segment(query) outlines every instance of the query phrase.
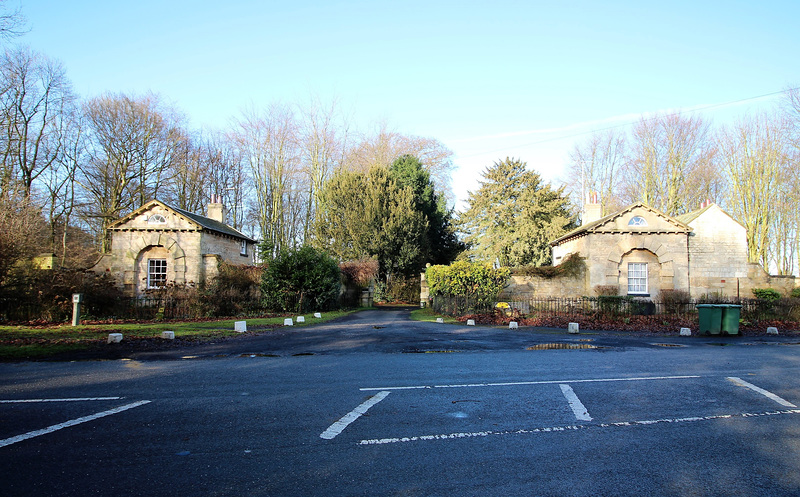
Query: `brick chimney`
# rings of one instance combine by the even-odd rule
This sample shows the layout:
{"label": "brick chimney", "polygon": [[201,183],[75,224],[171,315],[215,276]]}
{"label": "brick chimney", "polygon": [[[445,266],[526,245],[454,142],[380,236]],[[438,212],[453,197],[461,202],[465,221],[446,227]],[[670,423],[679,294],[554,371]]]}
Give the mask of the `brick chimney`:
{"label": "brick chimney", "polygon": [[595,192],[591,192],[588,196],[586,203],[584,205],[584,209],[582,215],[582,225],[586,225],[602,218],[602,206],[599,200],[599,195]]}
{"label": "brick chimney", "polygon": [[227,210],[222,202],[222,195],[213,195],[212,193],[210,202],[208,205],[207,213],[207,217],[213,220],[217,221],[221,223],[226,223],[227,214]]}

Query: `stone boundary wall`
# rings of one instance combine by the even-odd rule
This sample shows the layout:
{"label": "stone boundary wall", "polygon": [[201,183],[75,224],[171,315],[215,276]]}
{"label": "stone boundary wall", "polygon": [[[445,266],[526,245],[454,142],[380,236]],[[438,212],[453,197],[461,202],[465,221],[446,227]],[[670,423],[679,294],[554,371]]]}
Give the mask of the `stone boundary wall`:
{"label": "stone boundary wall", "polygon": [[[552,278],[547,278],[532,276],[511,275],[507,285],[497,298],[502,301],[514,298],[540,298],[555,297],[560,298],[581,297],[589,294],[586,291],[585,273],[574,277],[559,276]],[[425,277],[425,273],[421,273],[420,294],[420,302],[423,307],[429,305],[430,289]]]}
{"label": "stone boundary wall", "polygon": [[585,273],[574,277],[561,276],[550,278],[546,278],[535,276],[530,276],[512,275],[509,279],[508,285],[499,295],[499,300],[508,300],[512,298],[547,298],[551,297],[558,298],[567,298],[580,297],[588,295],[586,288]]}

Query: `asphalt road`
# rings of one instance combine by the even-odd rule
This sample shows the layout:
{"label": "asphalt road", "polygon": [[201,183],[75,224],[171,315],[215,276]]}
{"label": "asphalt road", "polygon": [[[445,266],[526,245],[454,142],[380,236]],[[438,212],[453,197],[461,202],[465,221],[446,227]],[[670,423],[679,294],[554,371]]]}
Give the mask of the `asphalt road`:
{"label": "asphalt road", "polygon": [[[278,495],[476,495],[797,496],[800,492],[800,418],[800,346],[788,339],[628,338],[612,334],[569,336],[563,331],[502,330],[407,322],[403,311],[363,313],[339,322],[272,335],[125,360],[0,364],[0,495]],[[527,348],[552,343],[601,346],[595,349]]]}

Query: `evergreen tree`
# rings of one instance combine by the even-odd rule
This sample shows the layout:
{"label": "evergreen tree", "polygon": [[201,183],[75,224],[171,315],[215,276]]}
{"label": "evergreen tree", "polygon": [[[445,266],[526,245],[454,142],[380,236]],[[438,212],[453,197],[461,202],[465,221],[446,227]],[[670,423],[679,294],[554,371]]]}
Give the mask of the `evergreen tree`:
{"label": "evergreen tree", "polygon": [[526,169],[526,163],[509,157],[482,172],[483,179],[477,192],[469,192],[467,210],[460,215],[460,228],[465,234],[465,240],[471,248],[471,255],[477,259],[499,264],[500,266],[547,265],[551,263],[550,241],[564,234],[574,227],[564,187],[554,190],[550,185],[543,182],[539,174]]}
{"label": "evergreen tree", "polygon": [[447,207],[444,197],[438,194],[429,172],[424,167],[420,160],[413,156],[407,154],[401,156],[393,162],[390,169],[393,176],[401,187],[410,188],[413,194],[415,209],[423,215],[428,224],[422,251],[424,261],[434,264],[450,264],[465,248],[464,244],[458,240],[453,223],[453,209]]}
{"label": "evergreen tree", "polygon": [[376,257],[379,263],[379,277],[384,280],[392,273],[411,275],[420,271],[425,262],[424,243],[428,225],[424,215],[416,209],[414,195],[410,187],[401,187],[386,168],[377,166],[370,169],[368,173],[360,173],[341,170],[326,182],[320,195],[322,208],[317,217],[314,245],[327,251],[340,260],[354,260],[367,257]]}

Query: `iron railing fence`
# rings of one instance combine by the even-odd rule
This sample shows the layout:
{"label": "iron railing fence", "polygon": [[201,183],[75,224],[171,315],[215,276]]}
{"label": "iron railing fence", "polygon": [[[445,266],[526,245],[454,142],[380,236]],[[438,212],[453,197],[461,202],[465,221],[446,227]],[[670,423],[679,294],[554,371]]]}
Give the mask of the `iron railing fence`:
{"label": "iron railing fence", "polygon": [[601,314],[612,316],[657,315],[683,316],[697,314],[697,304],[709,303],[742,305],[741,313],[742,319],[758,319],[781,318],[786,319],[800,310],[800,302],[771,305],[762,300],[754,299],[715,299],[712,303],[701,299],[694,299],[687,301],[661,302],[625,297],[545,298],[517,296],[503,301],[479,299],[462,296],[434,296],[431,301],[431,307],[437,313],[452,316],[493,313],[499,310],[507,314],[531,317],[546,316],[574,317]]}
{"label": "iron railing fence", "polygon": [[[85,300],[81,305],[82,320],[99,320],[110,319],[133,320],[188,319],[208,317],[231,317],[226,314],[218,316],[208,310],[212,308],[200,298],[195,297],[147,295],[136,297],[124,297],[106,301],[100,304]],[[0,322],[29,322],[38,320],[57,323],[70,321],[72,314],[72,302],[48,306],[37,303],[23,304],[11,299],[0,298]],[[324,309],[313,309],[313,303],[298,295],[291,294],[284,297],[281,302],[284,312],[293,313],[305,313]],[[360,305],[360,293],[341,294],[338,305],[342,308],[354,308]],[[270,310],[260,305],[249,305],[246,309],[242,309],[235,315],[257,316],[282,310]],[[240,307],[232,305],[228,308]]]}

